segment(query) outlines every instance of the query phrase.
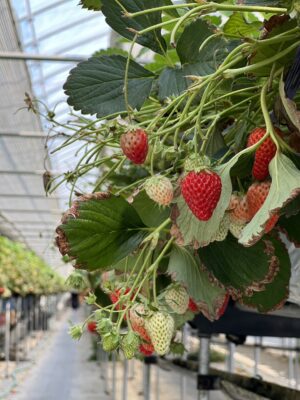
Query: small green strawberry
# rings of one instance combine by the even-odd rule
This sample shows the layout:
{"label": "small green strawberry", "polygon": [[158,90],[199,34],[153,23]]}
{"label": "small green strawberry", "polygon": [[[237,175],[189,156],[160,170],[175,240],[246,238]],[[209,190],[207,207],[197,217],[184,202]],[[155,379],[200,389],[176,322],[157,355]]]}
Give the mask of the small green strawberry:
{"label": "small green strawberry", "polygon": [[113,333],[109,333],[102,336],[102,346],[104,351],[109,352],[110,352],[118,348],[120,340],[120,338],[119,334]]}
{"label": "small green strawberry", "polygon": [[120,345],[126,359],[131,359],[134,357],[137,352],[139,348],[140,342],[139,336],[132,331],[130,331],[122,337]]}
{"label": "small green strawberry", "polygon": [[98,320],[97,324],[97,328],[96,329],[98,333],[102,336],[110,332],[111,332],[112,328],[113,325],[111,320],[108,318],[103,318],[99,320]]}
{"label": "small green strawberry", "polygon": [[148,179],[145,183],[145,190],[147,194],[152,200],[160,205],[167,206],[172,202],[173,198],[173,187],[171,181],[166,177],[159,176],[155,176]]}
{"label": "small green strawberry", "polygon": [[164,355],[169,352],[170,346],[174,331],[174,320],[171,315],[164,312],[154,312],[150,318],[146,320],[145,325],[148,333],[150,337],[155,350],[158,355]]}
{"label": "small green strawberry", "polygon": [[184,314],[188,308],[189,300],[189,296],[186,290],[183,286],[171,286],[166,290],[165,295],[165,300],[167,304],[175,313],[180,314]]}

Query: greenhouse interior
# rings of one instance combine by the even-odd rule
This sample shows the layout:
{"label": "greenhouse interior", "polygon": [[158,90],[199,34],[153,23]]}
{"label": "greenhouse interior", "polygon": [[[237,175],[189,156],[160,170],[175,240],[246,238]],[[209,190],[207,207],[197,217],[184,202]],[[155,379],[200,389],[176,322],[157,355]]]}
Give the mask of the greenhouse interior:
{"label": "greenhouse interior", "polygon": [[300,400],[300,0],[36,0],[0,0],[0,400]]}

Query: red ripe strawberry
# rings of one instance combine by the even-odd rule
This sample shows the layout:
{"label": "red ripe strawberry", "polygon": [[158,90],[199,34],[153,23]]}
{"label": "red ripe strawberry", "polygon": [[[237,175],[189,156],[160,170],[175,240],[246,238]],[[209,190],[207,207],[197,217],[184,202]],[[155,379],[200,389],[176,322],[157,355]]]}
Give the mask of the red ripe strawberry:
{"label": "red ripe strawberry", "polygon": [[88,322],[87,326],[87,330],[92,333],[96,333],[97,324],[96,321],[92,321]]}
{"label": "red ripe strawberry", "polygon": [[191,171],[186,175],[181,184],[181,191],[186,203],[193,213],[199,220],[206,221],[210,219],[217,205],[221,195],[222,187],[222,183],[220,178],[215,172],[204,170],[199,172]]}
{"label": "red ripe strawberry", "polygon": [[237,204],[235,208],[230,212],[230,219],[235,223],[244,224],[250,221],[251,217],[249,210],[248,199],[247,201],[247,196],[239,196],[241,197],[237,197]]}
{"label": "red ripe strawberry", "polygon": [[194,313],[198,313],[199,310],[197,305],[192,298],[189,299],[188,310],[189,310],[193,312]]}
{"label": "red ripe strawberry", "polygon": [[[250,186],[247,193],[247,197],[251,218],[255,217],[254,216],[263,205],[268,195],[270,188],[271,182],[262,182],[260,183],[255,183]],[[271,231],[279,219],[279,215],[275,214],[276,215],[271,216],[266,225],[264,230],[266,234]]]}
{"label": "red ripe strawberry", "polygon": [[[269,175],[269,164],[275,155],[277,150],[276,146],[271,137],[268,136],[258,148],[256,151],[254,163],[252,171],[253,177],[258,180],[261,181],[265,180]],[[266,128],[255,128],[250,134],[248,138],[247,147],[251,146],[258,142],[266,133]],[[276,128],[275,129],[278,135],[282,136],[282,132]]]}
{"label": "red ripe strawberry", "polygon": [[147,356],[149,356],[153,354],[155,350],[152,344],[150,343],[144,343],[140,345],[139,350],[141,353]]}
{"label": "red ripe strawberry", "polygon": [[135,129],[137,130],[127,132],[121,136],[120,145],[122,149],[124,154],[135,164],[143,164],[147,156],[148,150],[148,137],[145,131],[141,129]]}
{"label": "red ripe strawberry", "polygon": [[[114,304],[118,302],[120,298],[121,293],[121,289],[117,289],[109,294],[109,297],[112,303]],[[124,294],[125,294],[129,293],[130,289],[131,288],[126,288]],[[120,305],[119,304],[116,306],[116,310],[118,310],[120,309]],[[125,309],[125,305],[124,306],[123,304],[122,309]]]}

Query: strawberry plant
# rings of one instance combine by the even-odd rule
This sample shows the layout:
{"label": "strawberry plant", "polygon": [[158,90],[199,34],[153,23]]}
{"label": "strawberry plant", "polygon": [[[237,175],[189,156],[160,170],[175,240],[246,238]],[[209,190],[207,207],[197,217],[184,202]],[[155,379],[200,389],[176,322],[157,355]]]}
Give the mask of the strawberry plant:
{"label": "strawberry plant", "polygon": [[[72,69],[64,87],[69,105],[73,107],[71,123],[61,124],[51,112],[52,127],[60,132],[63,126],[68,133],[66,140],[56,151],[80,142],[82,151],[74,170],[53,178],[48,190],[53,191],[62,183],[70,187],[70,206],[57,230],[57,244],[62,255],[68,255],[78,269],[101,277],[91,288],[94,294],[88,300],[95,308],[90,318],[97,323],[97,330],[106,351],[121,349],[128,358],[138,354],[164,354],[176,347],[175,332],[196,313],[201,312],[210,320],[219,319],[224,312],[229,298],[263,312],[271,311],[281,306],[287,300],[291,266],[286,247],[279,234],[285,234],[291,242],[299,246],[299,196],[300,192],[299,117],[300,56],[299,1],[261,0],[232,1],[112,0],[81,0],[82,6],[104,15],[107,23],[121,38],[127,50],[115,49],[102,50]],[[84,330],[81,326],[70,329],[73,336],[78,339]],[[86,193],[83,177],[92,188],[92,193]],[[99,290],[107,294],[111,302],[104,302]],[[96,180],[91,177],[90,171],[97,172]]]}

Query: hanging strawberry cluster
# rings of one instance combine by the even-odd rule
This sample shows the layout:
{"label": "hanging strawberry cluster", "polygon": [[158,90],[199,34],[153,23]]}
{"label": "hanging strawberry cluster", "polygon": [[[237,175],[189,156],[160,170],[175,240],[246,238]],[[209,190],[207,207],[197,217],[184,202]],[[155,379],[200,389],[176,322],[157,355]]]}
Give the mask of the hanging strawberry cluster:
{"label": "hanging strawberry cluster", "polygon": [[[77,285],[86,270],[93,278],[89,282],[90,294],[85,298],[94,311],[84,324],[70,328],[72,336],[79,339],[86,328],[100,336],[105,351],[122,350],[127,358],[155,352],[160,355],[182,351],[179,332],[184,323],[200,312],[211,320],[218,319],[225,311],[229,298],[263,312],[279,308],[287,300],[291,264],[282,238],[297,245],[300,241],[299,223],[300,163],[299,153],[300,131],[297,91],[299,85],[300,43],[297,2],[280,1],[262,6],[260,2],[215,2],[205,1],[176,4],[169,0],[143,0],[134,5],[128,0],[102,0],[95,9],[104,14],[107,24],[130,42],[129,53],[117,48],[99,52],[72,70],[64,87],[70,105],[84,114],[97,115],[96,119],[83,117],[64,127],[73,133],[59,149],[81,140],[83,152],[74,170],[56,178],[51,190],[66,182],[70,189],[70,207],[57,230],[57,244],[61,253],[70,257],[77,271],[70,281]],[[73,198],[75,191],[86,192],[81,185],[82,176],[88,179],[90,171],[96,171],[99,177],[93,183],[93,193]],[[143,59],[147,48],[153,51],[147,58]],[[141,44],[143,51],[136,50],[136,44]]]}

